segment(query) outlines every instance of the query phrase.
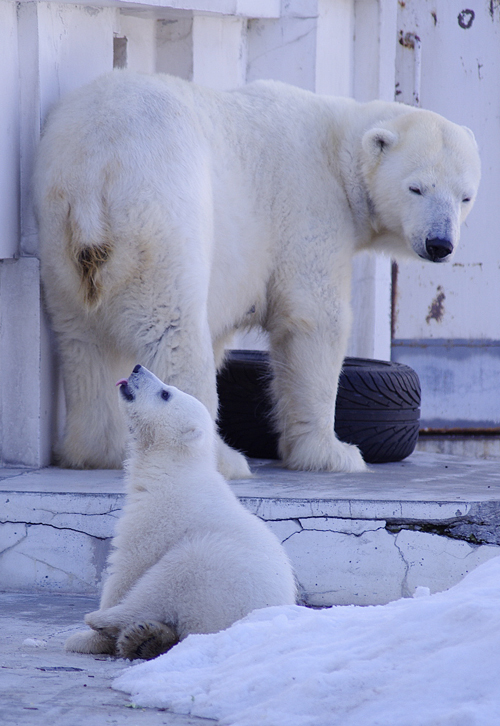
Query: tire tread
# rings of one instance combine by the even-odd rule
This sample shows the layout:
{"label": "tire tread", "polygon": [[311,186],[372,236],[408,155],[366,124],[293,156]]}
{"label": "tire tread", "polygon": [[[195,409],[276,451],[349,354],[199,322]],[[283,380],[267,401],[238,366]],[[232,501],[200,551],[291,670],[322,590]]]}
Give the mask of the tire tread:
{"label": "tire tread", "polygon": [[[416,372],[405,364],[346,357],[340,378],[336,404],[335,431],[342,441],[358,445],[366,462],[371,463],[401,461],[413,452],[418,437],[420,416],[420,383]],[[218,387],[220,403],[219,427],[225,441],[252,458],[278,458],[277,450],[278,436],[273,426],[272,406],[268,389],[272,375],[269,354],[264,351],[230,351],[225,368],[218,374]]]}

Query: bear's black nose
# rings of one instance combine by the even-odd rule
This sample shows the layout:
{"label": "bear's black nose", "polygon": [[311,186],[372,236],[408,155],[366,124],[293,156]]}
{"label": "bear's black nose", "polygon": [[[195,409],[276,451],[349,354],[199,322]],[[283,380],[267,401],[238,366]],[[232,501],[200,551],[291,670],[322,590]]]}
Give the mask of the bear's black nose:
{"label": "bear's black nose", "polygon": [[430,259],[434,262],[442,260],[449,256],[453,250],[453,245],[448,239],[437,238],[426,239],[426,249]]}
{"label": "bear's black nose", "polygon": [[134,367],[133,372],[134,373],[140,372],[138,371],[140,370],[142,366],[139,364],[138,364]]}

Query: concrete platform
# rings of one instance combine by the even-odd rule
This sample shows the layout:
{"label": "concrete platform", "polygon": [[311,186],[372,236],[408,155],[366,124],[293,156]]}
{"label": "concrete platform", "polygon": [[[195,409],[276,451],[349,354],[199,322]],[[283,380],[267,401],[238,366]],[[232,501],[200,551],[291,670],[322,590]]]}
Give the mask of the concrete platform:
{"label": "concrete platform", "polygon": [[0,641],[0,723],[4,726],[105,726],[116,724],[123,726],[209,726],[218,722],[212,720],[178,715],[155,709],[133,708],[127,695],[111,689],[112,682],[131,662],[104,656],[92,656],[64,652],[63,645],[68,635],[81,627],[83,615],[96,607],[98,599],[72,595],[0,593],[0,626],[2,634]]}
{"label": "concrete platform", "polygon": [[[253,479],[232,482],[233,490],[248,509],[266,521],[283,542],[295,566],[304,604],[319,606],[338,604],[378,604],[412,594],[417,585],[427,586],[433,592],[448,588],[481,563],[500,552],[500,462],[417,452],[401,463],[372,466],[369,473],[352,475],[291,472],[280,467],[277,462],[252,461]],[[0,591],[36,591],[97,595],[114,527],[124,499],[121,471],[72,471],[53,468],[34,471],[0,469]]]}

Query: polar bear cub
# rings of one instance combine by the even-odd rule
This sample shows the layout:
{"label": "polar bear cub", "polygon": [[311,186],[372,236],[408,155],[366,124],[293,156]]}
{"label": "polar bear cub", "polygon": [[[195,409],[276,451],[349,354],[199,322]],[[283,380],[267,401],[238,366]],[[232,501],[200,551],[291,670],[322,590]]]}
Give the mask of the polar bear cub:
{"label": "polar bear cub", "polygon": [[109,560],[110,572],[104,586],[99,610],[87,615],[85,621],[93,630],[73,634],[66,643],[66,650],[89,653],[108,653],[130,658],[153,658],[190,633],[208,633],[224,629],[256,608],[295,603],[296,589],[292,568],[281,544],[265,524],[241,505],[216,467],[216,443],[214,425],[209,412],[200,401],[172,386],[167,386],[143,366],[137,365],[128,379],[119,381],[120,395],[131,434],[130,455],[126,467],[126,500],[122,516],[118,523]]}

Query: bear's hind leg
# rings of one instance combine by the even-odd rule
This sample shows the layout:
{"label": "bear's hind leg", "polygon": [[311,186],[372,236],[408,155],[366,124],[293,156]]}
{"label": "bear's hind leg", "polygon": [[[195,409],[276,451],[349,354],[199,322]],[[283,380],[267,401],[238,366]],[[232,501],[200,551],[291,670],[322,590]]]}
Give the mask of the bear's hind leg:
{"label": "bear's hind leg", "polygon": [[152,659],[167,651],[180,641],[174,629],[168,625],[157,621],[149,621],[133,623],[122,631],[117,641],[117,653],[120,657],[132,660],[138,658],[148,660]]}
{"label": "bear's hind leg", "polygon": [[60,333],[59,343],[66,404],[66,424],[64,438],[59,452],[61,465],[70,468],[121,468],[123,461],[126,430],[125,423],[119,410],[115,382],[129,372],[131,363],[122,360],[101,342],[94,342],[93,337],[81,335],[76,330],[68,335]]}

